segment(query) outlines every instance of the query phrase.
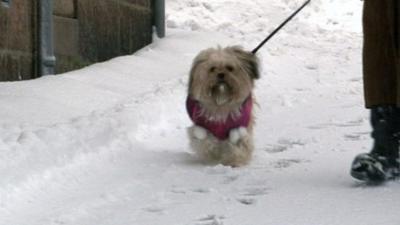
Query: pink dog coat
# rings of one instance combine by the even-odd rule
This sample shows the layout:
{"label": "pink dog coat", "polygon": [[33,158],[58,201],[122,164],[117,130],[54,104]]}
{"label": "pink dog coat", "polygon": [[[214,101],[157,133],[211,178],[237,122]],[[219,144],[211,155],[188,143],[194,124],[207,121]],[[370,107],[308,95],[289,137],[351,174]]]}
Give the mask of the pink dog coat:
{"label": "pink dog coat", "polygon": [[187,98],[186,105],[187,111],[191,119],[195,125],[205,128],[220,140],[224,140],[229,137],[230,130],[241,127],[248,127],[251,118],[252,104],[252,98],[250,95],[245,101],[242,106],[240,110],[240,114],[236,116],[229,115],[226,121],[215,121],[211,120],[202,114],[202,108],[199,102],[189,97]]}

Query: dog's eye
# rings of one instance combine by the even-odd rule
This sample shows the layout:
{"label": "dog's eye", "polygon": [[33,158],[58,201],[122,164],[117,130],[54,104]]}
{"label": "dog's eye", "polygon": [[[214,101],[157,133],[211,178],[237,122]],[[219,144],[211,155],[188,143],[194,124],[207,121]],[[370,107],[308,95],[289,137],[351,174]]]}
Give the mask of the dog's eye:
{"label": "dog's eye", "polygon": [[216,68],[217,67],[212,67],[208,70],[211,72],[215,72]]}
{"label": "dog's eye", "polygon": [[227,67],[226,65],[226,69],[230,72],[233,72],[234,71],[234,67],[229,65]]}

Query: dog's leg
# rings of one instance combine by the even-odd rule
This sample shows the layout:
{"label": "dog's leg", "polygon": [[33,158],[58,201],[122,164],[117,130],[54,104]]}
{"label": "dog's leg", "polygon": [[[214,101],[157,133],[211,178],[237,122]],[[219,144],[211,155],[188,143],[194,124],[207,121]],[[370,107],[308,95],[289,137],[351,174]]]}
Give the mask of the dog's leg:
{"label": "dog's leg", "polygon": [[248,135],[247,129],[243,127],[238,127],[240,128],[233,129],[230,131],[229,136],[229,140],[232,144],[236,144],[238,143],[240,139],[247,137]]}
{"label": "dog's leg", "polygon": [[251,136],[246,128],[240,127],[230,131],[229,139],[226,146],[226,150],[223,155],[221,160],[222,164],[231,166],[235,167],[242,166],[246,164],[250,161],[252,152],[254,147],[253,146],[252,136]]}
{"label": "dog's leg", "polygon": [[198,126],[194,125],[192,128],[192,132],[194,137],[200,140],[204,140],[207,136],[207,130],[205,128]]}
{"label": "dog's leg", "polygon": [[191,148],[197,153],[200,158],[209,162],[218,162],[221,158],[221,150],[219,142],[219,140],[211,134],[205,129],[199,126],[194,125],[190,127],[189,126],[188,131],[190,142]]}

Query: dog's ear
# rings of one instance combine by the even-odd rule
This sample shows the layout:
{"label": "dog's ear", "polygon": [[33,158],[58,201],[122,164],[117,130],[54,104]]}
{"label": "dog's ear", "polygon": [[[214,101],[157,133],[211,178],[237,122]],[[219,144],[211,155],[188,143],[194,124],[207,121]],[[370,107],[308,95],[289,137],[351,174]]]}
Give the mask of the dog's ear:
{"label": "dog's ear", "polygon": [[192,64],[192,66],[189,73],[189,78],[188,89],[188,93],[192,94],[191,93],[191,90],[193,82],[193,78],[197,68],[199,64],[199,62],[195,60],[194,60]]}
{"label": "dog's ear", "polygon": [[194,78],[195,74],[199,68],[200,64],[201,64],[208,60],[206,59],[208,58],[210,53],[213,49],[212,48],[201,51],[201,52],[195,57],[193,61],[192,66],[189,73],[189,82],[188,86],[189,90],[189,93],[191,93],[190,91],[192,86],[193,80],[193,76]]}
{"label": "dog's ear", "polygon": [[244,68],[250,75],[253,79],[259,79],[260,77],[259,65],[259,61],[257,56],[251,52],[243,50],[244,49],[240,46],[231,46],[233,47],[228,47],[228,51],[229,49],[243,64],[245,68]]}

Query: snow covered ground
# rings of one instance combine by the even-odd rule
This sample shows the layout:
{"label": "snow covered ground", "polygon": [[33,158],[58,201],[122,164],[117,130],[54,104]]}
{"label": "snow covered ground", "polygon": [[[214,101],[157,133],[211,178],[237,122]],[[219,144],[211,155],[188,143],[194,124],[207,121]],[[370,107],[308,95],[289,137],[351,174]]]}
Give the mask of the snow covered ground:
{"label": "snow covered ground", "polygon": [[212,46],[232,44],[241,44],[250,50],[302,2],[291,0],[167,0],[167,36],[133,55],[118,58],[58,76],[49,76],[29,81],[0,83],[0,225],[262,225],[400,225],[400,182],[392,182],[376,187],[365,185],[354,180],[348,174],[350,163],[357,153],[368,151],[371,144],[368,111],[363,108],[361,68],[361,2],[344,0],[316,0],[264,48],[259,53],[262,63],[262,78],[258,81],[255,95],[258,101],[256,134],[256,149],[252,163],[240,169],[208,164],[198,161],[189,148],[185,130],[190,124],[184,106],[187,79],[191,61],[199,50]]}

